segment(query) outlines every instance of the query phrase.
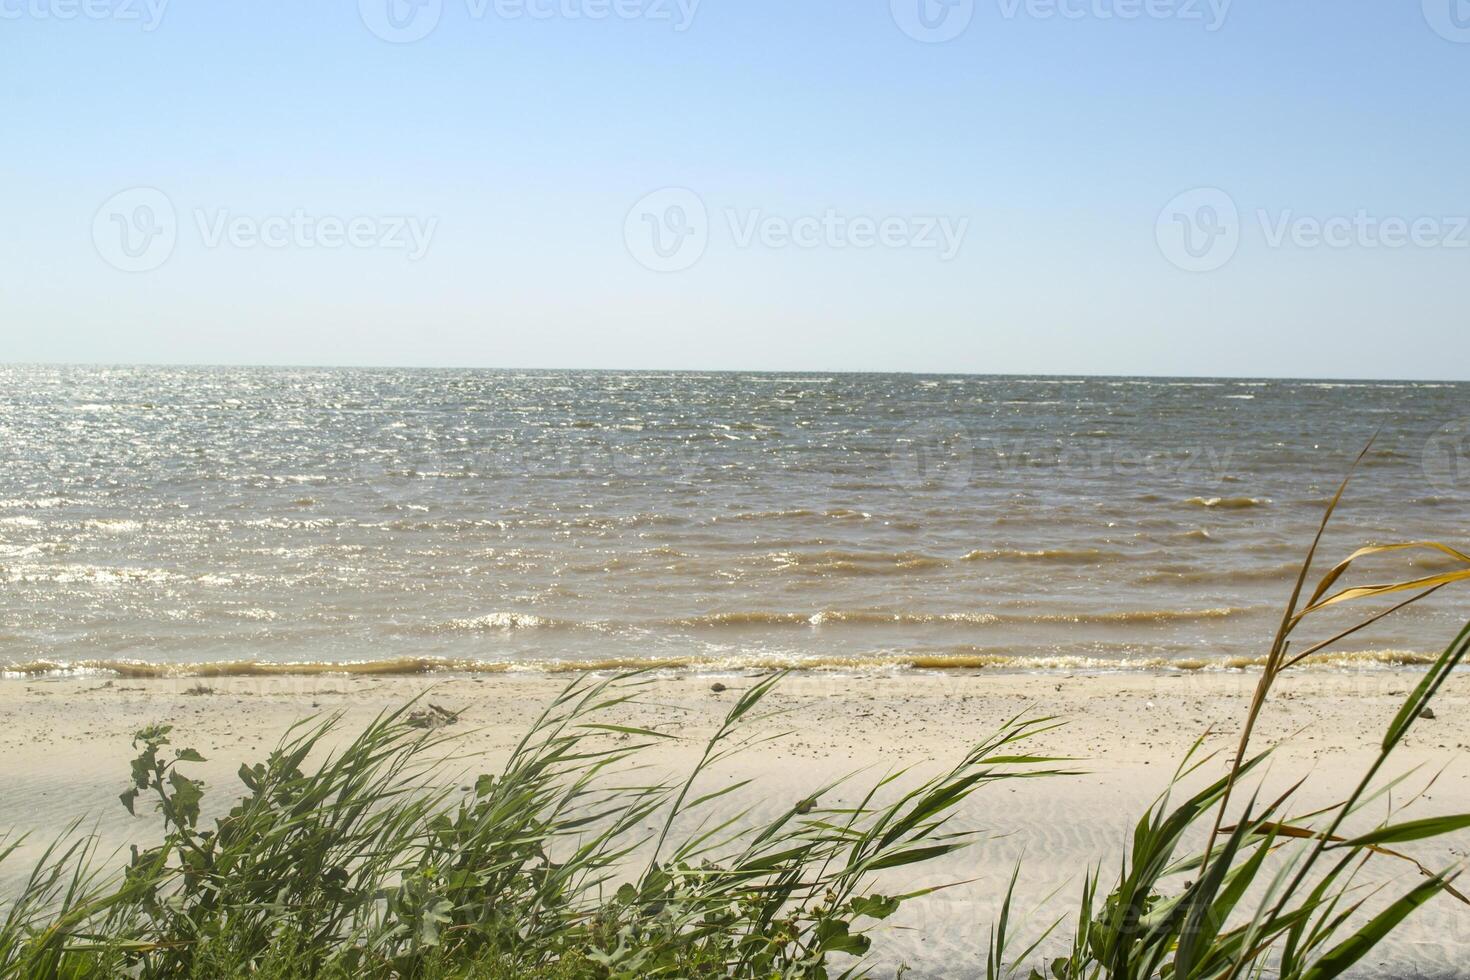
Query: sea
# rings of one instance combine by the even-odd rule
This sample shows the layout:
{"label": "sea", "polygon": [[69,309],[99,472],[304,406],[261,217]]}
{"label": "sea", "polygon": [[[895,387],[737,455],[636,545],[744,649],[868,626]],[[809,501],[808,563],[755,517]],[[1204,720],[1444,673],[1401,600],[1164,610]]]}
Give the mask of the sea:
{"label": "sea", "polygon": [[[1266,653],[1327,503],[1367,447],[1327,533],[1311,581],[1361,545],[1432,539],[1470,551],[1470,383],[683,372],[7,366],[0,381],[0,674],[203,675],[347,671],[381,673],[616,670],[633,667],[712,672],[781,668],[861,672],[967,670],[1072,672],[1248,669]],[[1450,589],[1343,642],[1320,669],[1392,669],[1424,663],[1470,618],[1468,598]],[[1428,576],[1446,567],[1443,557],[1413,551],[1372,558],[1343,585]],[[1351,610],[1326,610],[1298,627],[1304,643],[1350,623]]]}

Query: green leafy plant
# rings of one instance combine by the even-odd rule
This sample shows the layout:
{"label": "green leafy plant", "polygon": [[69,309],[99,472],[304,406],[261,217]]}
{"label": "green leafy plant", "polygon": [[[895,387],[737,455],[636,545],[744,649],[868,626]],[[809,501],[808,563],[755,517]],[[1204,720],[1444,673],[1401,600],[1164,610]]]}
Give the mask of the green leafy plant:
{"label": "green leafy plant", "polygon": [[266,761],[238,771],[247,793],[209,828],[201,817],[205,787],[180,767],[204,760],[189,748],[171,754],[167,726],[141,730],[124,805],[135,811],[150,798],[164,825],[161,844],[135,853],[120,878],[99,877],[77,850],[48,854],[0,933],[0,977],[91,976],[120,971],[132,976],[487,977],[827,976],[833,956],[845,956],[853,976],[872,941],[868,931],[922,891],[886,896],[873,887],[883,872],[940,858],[975,841],[976,832],[950,827],[955,810],[971,793],[995,781],[1060,773],[1049,758],[1015,753],[1011,747],[1053,726],[1047,719],[1015,719],[944,774],[916,783],[895,773],[863,792],[857,804],[825,806],[845,779],[820,787],[767,823],[749,823],[750,812],[724,813],[722,805],[744,782],[701,792],[702,777],[723,759],[772,737],[749,731],[777,675],[745,690],[684,780],[639,782],[635,758],[668,735],[602,722],[608,711],[637,697],[647,678],[574,681],[541,715],[498,773],[484,775],[459,799],[431,779],[454,740],[412,725],[410,706],[382,716],[343,749],[312,768],[337,720],[295,728]]}

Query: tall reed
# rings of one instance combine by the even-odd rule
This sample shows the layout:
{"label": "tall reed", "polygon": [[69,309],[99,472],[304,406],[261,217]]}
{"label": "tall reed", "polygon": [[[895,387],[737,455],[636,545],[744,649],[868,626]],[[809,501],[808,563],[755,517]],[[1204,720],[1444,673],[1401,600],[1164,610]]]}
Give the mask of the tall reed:
{"label": "tall reed", "polygon": [[[1035,980],[1091,980],[1095,978],[1228,978],[1274,975],[1287,980],[1327,980],[1351,969],[1415,910],[1441,893],[1470,905],[1452,883],[1463,870],[1458,866],[1434,870],[1393,848],[1470,829],[1470,813],[1399,821],[1395,807],[1374,827],[1345,838],[1339,831],[1369,803],[1384,797],[1401,779],[1378,782],[1384,768],[1470,649],[1470,625],[1465,628],[1434,662],[1392,719],[1375,756],[1349,795],[1334,805],[1291,817],[1284,814],[1302,783],[1270,802],[1254,794],[1244,806],[1231,808],[1234,795],[1270,752],[1250,754],[1256,727],[1278,681],[1287,671],[1447,586],[1470,579],[1470,556],[1438,542],[1409,542],[1362,547],[1328,570],[1303,603],[1302,599],[1325,532],[1352,478],[1351,471],[1330,501],[1302,565],[1256,689],[1227,772],[1177,805],[1170,801],[1180,785],[1205,767],[1197,742],[1165,793],[1138,823],[1112,890],[1100,900],[1101,866],[1085,877],[1070,955],[1041,966],[1029,965],[1025,953],[1007,963],[1005,929],[992,943],[987,966],[992,978],[1024,972]],[[1449,571],[1348,588],[1339,584],[1364,558],[1410,552],[1432,552],[1451,561]],[[1322,610],[1404,592],[1411,595],[1293,653],[1294,636]],[[1423,878],[1401,894],[1374,905],[1375,894],[1359,888],[1356,875],[1373,860],[1407,862]],[[1180,853],[1187,839],[1203,835],[1202,851]]]}

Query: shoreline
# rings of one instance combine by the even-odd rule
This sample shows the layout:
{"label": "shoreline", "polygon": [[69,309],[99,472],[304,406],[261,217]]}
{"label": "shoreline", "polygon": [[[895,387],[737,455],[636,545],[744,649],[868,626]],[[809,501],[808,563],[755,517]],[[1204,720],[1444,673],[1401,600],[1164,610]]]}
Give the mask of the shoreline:
{"label": "shoreline", "polygon": [[[1029,904],[1062,889],[1049,914],[1067,914],[1081,870],[1099,862],[1114,867],[1130,830],[1198,737],[1207,752],[1231,753],[1257,679],[1243,672],[1080,675],[979,672],[860,674],[800,673],[787,676],[763,705],[780,713],[755,724],[758,734],[785,735],[723,765],[714,779],[757,779],[738,801],[761,810],[798,800],[834,775],[862,770],[861,783],[899,769],[940,767],[1017,715],[1054,716],[1066,724],[1035,739],[1034,752],[1075,758],[1085,775],[1022,781],[988,790],[966,805],[960,819],[995,834],[982,846],[918,871],[914,884],[980,879],[916,903],[911,916],[884,933],[882,965],[911,964],[914,977],[983,974],[983,927],[994,918],[998,884],[1024,855]],[[77,818],[94,827],[104,851],[149,839],[156,817],[129,818],[116,799],[127,783],[131,733],[149,723],[173,724],[173,745],[197,748],[208,761],[189,768],[206,781],[206,815],[228,806],[242,789],[234,770],[264,757],[292,723],[341,712],[337,744],[379,714],[416,696],[463,714],[450,732],[461,736],[445,780],[493,770],[533,719],[570,677],[515,673],[464,677],[343,675],[201,678],[37,678],[0,683],[0,829],[52,835]],[[1351,786],[1373,755],[1386,725],[1419,676],[1413,671],[1334,672],[1321,670],[1285,674],[1258,727],[1257,748],[1286,739],[1270,762],[1267,790],[1310,776],[1295,812],[1331,802]],[[686,769],[752,676],[653,675],[636,701],[613,709],[607,721],[678,735],[648,753],[649,765],[673,773]],[[1436,703],[1437,720],[1423,722],[1389,766],[1391,776],[1422,767],[1400,790],[1406,799],[1443,770],[1410,817],[1470,811],[1470,674],[1455,674]],[[1470,955],[1470,911],[1439,900],[1408,921],[1376,957],[1388,975],[1450,976]],[[25,866],[25,854],[1,870],[0,886],[9,884]],[[1425,855],[1431,865],[1459,860],[1464,854],[1446,850]]]}
{"label": "shoreline", "polygon": [[[988,652],[954,653],[872,655],[622,658],[522,660],[482,660],[454,657],[407,657],[338,661],[266,661],[245,659],[189,662],[146,661],[128,658],[12,661],[0,667],[0,682],[78,679],[217,679],[233,677],[357,677],[465,679],[481,676],[534,678],[638,672],[694,677],[721,677],[746,673],[786,671],[795,675],[914,676],[929,674],[1004,676],[1229,674],[1254,672],[1265,664],[1265,655],[1183,658],[1150,657],[1112,658],[1081,655],[1017,656]],[[1294,669],[1315,672],[1382,672],[1413,671],[1436,662],[1443,650],[1368,649],[1352,651],[1325,651],[1304,661]]]}

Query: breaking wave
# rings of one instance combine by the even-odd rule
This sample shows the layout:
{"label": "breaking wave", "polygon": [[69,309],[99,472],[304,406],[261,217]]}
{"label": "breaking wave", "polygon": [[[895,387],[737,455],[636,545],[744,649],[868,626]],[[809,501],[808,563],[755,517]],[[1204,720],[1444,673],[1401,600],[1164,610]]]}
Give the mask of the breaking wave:
{"label": "breaking wave", "polygon": [[1190,498],[1183,503],[1187,505],[1213,509],[1234,510],[1268,506],[1272,503],[1268,498],[1243,497],[1197,497]]}

